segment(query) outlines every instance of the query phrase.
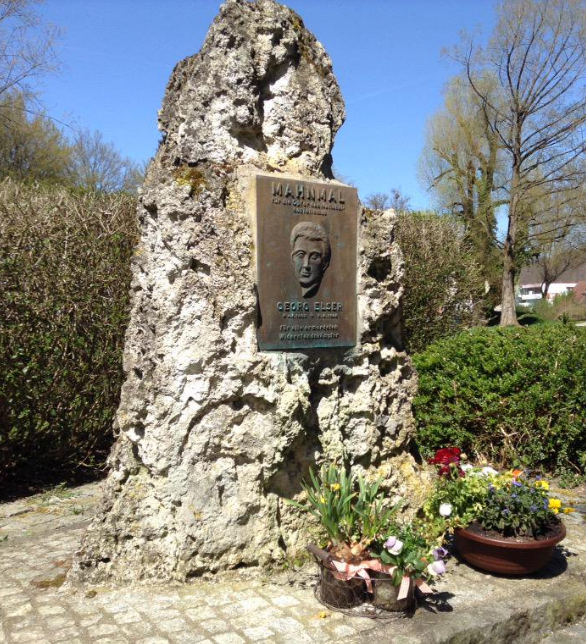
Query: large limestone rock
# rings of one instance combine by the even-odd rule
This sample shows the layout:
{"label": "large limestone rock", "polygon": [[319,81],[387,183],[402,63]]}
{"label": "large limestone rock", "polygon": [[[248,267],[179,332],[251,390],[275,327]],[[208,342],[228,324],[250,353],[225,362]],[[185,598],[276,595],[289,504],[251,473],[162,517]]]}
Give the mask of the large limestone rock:
{"label": "large limestone rock", "polygon": [[300,178],[332,179],[330,154],[335,134],[344,120],[344,106],[328,55],[293,11],[270,0],[227,0],[211,28],[200,53],[179,63],[173,72],[160,114],[161,145],[150,167],[139,209],[142,231],[133,266],[132,311],[124,358],[126,378],[117,419],[120,435],[112,453],[103,507],[86,535],[70,578],[94,582],[179,579],[241,565],[268,564],[304,545],[303,518],[283,502],[300,491],[300,481],[311,465],[334,458],[363,470],[379,469],[397,494],[407,492],[415,471],[405,449],[412,427],[410,402],[415,382],[411,365],[402,348],[400,324],[401,257],[393,242],[393,213],[361,214],[359,260],[359,342],[355,349],[260,353],[257,346],[254,247],[248,196],[255,171],[283,172]]}

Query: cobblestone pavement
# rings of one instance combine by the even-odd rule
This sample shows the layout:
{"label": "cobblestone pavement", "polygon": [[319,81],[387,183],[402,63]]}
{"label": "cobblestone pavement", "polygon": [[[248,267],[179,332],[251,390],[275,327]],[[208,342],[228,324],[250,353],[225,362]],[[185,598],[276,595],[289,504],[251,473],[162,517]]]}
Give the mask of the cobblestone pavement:
{"label": "cobblestone pavement", "polygon": [[[501,579],[482,574],[454,561],[439,588],[442,603],[420,607],[413,618],[386,622],[350,616],[325,609],[314,597],[310,575],[285,573],[269,578],[226,578],[216,582],[202,581],[187,585],[171,585],[117,589],[99,588],[75,592],[61,586],[82,533],[89,522],[99,494],[100,484],[90,484],[71,491],[61,490],[0,506],[0,644],[45,644],[62,642],[66,644],[236,644],[251,642],[355,642],[371,640],[396,644],[438,643],[450,641],[455,632],[467,633],[466,642],[486,642],[473,634],[490,631],[492,642],[521,642],[523,636],[545,631],[586,613],[586,567],[581,560],[586,557],[586,530],[582,516],[571,515],[565,557],[560,556],[544,574],[521,580]],[[543,644],[568,644],[585,641],[584,626],[577,625],[550,636]],[[547,615],[533,628],[536,616]]]}

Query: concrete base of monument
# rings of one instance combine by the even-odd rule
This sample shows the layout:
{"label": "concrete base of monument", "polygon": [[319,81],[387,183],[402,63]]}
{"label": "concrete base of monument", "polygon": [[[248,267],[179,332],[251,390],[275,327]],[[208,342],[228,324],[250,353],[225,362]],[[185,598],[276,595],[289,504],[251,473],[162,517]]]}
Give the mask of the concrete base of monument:
{"label": "concrete base of monument", "polygon": [[[388,621],[361,618],[324,608],[316,598],[313,590],[316,568],[312,563],[299,569],[294,566],[261,574],[247,570],[185,584],[175,583],[117,589],[107,586],[73,589],[60,585],[88,520],[95,512],[100,496],[100,484],[91,484],[64,493],[46,494],[0,506],[0,596],[2,600],[1,642],[125,642],[129,644],[159,644],[243,642],[342,642],[350,644],[368,641],[398,644],[488,644],[567,644],[586,641],[586,525],[580,512],[565,517],[568,536],[548,566],[538,573],[521,579],[486,575],[451,558],[446,575],[437,583],[435,597],[420,604],[412,617]],[[576,506],[586,505],[586,497],[572,500]]]}

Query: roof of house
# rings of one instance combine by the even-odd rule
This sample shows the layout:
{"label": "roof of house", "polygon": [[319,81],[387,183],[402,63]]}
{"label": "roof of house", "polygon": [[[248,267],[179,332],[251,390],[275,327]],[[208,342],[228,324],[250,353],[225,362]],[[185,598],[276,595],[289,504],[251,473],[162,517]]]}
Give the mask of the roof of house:
{"label": "roof of house", "polygon": [[[535,285],[533,284],[541,283],[542,277],[541,267],[535,264],[533,264],[522,268],[520,275],[519,282],[522,286]],[[576,268],[565,271],[554,281],[557,283],[575,283],[583,281],[586,281],[586,261],[583,264]]]}

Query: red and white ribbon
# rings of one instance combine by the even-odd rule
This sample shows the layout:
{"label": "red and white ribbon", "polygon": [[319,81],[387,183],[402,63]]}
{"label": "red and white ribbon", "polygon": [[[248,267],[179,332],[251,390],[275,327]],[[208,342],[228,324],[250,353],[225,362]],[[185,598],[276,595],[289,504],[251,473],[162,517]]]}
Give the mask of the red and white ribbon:
{"label": "red and white ribbon", "polygon": [[[348,581],[358,576],[364,580],[368,593],[373,593],[372,579],[369,574],[369,571],[385,573],[389,575],[393,574],[397,567],[386,564],[377,559],[363,561],[358,564],[351,564],[333,559],[329,559],[334,568],[332,572],[336,579]],[[408,595],[411,581],[411,577],[404,575],[400,583],[398,598],[400,600],[405,599]],[[430,594],[434,591],[420,578],[413,580],[415,584],[423,594]]]}

